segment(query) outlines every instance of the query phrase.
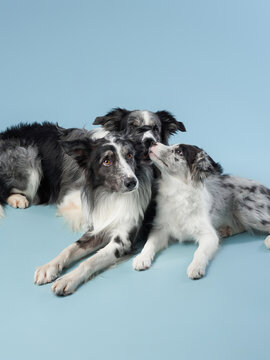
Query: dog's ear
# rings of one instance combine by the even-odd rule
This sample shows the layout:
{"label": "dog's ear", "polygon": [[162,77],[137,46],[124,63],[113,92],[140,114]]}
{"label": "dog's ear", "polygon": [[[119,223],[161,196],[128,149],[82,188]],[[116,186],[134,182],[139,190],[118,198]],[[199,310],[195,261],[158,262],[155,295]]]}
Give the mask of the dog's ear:
{"label": "dog's ear", "polygon": [[131,112],[127,110],[122,108],[115,108],[104,116],[98,117],[94,120],[93,124],[95,125],[99,125],[103,126],[106,130],[111,131],[118,131],[122,130],[121,125],[122,119]]}
{"label": "dog's ear", "polygon": [[208,176],[213,175],[221,174],[223,172],[222,168],[220,164],[215,162],[210,156],[201,149],[195,146],[187,145],[181,145],[182,152],[186,160],[191,173],[191,178],[196,182],[200,181],[204,181]]}
{"label": "dog's ear", "polygon": [[170,113],[168,111],[162,110],[164,111],[158,111],[155,113],[159,118],[161,122],[162,126],[162,143],[166,144],[167,146],[168,142],[169,136],[176,133],[178,130],[183,132],[187,131],[183,123],[176,120],[174,116]]}
{"label": "dog's ear", "polygon": [[94,142],[91,140],[87,138],[83,139],[81,139],[70,141],[63,141],[62,140],[61,145],[65,152],[75,160],[76,160],[80,167],[85,168],[87,164]]}

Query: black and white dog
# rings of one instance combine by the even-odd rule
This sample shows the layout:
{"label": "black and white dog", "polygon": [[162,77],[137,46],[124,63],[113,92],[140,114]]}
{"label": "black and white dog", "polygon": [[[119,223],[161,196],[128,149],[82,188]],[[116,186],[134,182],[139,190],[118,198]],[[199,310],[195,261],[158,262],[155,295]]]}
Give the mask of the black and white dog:
{"label": "black and white dog", "polygon": [[[178,239],[179,241],[194,240],[199,244],[192,261],[187,270],[188,277],[192,279],[199,279],[205,274],[206,266],[218,249],[219,241],[219,235],[227,236],[246,231],[258,231],[270,234],[270,189],[252,180],[222,174],[222,167],[201,149],[197,147],[184,144],[168,146],[159,143],[153,145],[150,149],[150,157],[154,163],[161,171],[161,177],[158,181],[157,212],[151,233],[142,251],[133,261],[133,267],[137,270],[142,270],[150,267],[156,253],[167,246],[170,238]],[[265,245],[270,249],[270,235],[265,240]]]}
{"label": "black and white dog", "polygon": [[104,138],[94,141],[88,138],[69,142],[64,142],[63,146],[68,154],[75,159],[85,174],[85,184],[82,191],[83,213],[90,229],[79,240],[64,250],[54,259],[47,264],[37,269],[35,275],[35,281],[38,285],[50,282],[59,276],[63,268],[68,266],[75,261],[101,248],[97,253],[82,263],[74,270],[60,278],[53,284],[52,289],[57,295],[67,295],[74,292],[79,285],[87,280],[95,273],[113,264],[121,257],[130,252],[138,231],[143,220],[145,211],[151,199],[152,167],[140,159],[140,154],[135,151],[136,144],[124,137],[110,134]]}
{"label": "black and white dog", "polygon": [[66,154],[61,145],[61,141],[65,141],[84,137],[89,133],[85,130],[75,129],[64,129],[55,124],[47,123],[40,124],[36,123],[30,125],[22,124],[8,129],[4,132],[0,133],[0,204],[1,216],[4,216],[3,205],[8,204],[16,208],[25,208],[32,204],[58,204],[61,210],[61,204],[67,205],[68,199],[75,190],[77,193],[83,184],[82,172],[75,161],[74,161]]}

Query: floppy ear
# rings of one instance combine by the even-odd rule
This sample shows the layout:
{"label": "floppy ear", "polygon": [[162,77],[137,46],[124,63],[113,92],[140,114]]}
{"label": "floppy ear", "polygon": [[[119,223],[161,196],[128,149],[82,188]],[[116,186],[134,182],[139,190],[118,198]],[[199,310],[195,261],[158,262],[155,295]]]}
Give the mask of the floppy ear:
{"label": "floppy ear", "polygon": [[93,143],[90,139],[86,138],[84,139],[69,141],[62,141],[61,144],[65,152],[75,160],[76,160],[80,167],[85,168],[91,152],[92,146],[93,148]]}
{"label": "floppy ear", "polygon": [[161,122],[162,126],[162,141],[164,144],[168,144],[168,140],[170,135],[175,134],[178,130],[184,132],[186,131],[184,124],[182,122],[178,122],[172,114],[167,111],[163,110],[164,111],[157,111],[156,114],[159,118]]}
{"label": "floppy ear", "polygon": [[130,113],[128,110],[120,108],[115,108],[104,116],[98,117],[94,120],[93,124],[96,125],[102,125],[106,130],[111,131],[117,131],[121,130],[121,122],[124,117]]}
{"label": "floppy ear", "polygon": [[195,146],[187,145],[182,145],[181,147],[186,160],[190,170],[192,179],[195,181],[204,181],[208,176],[213,175],[222,174],[223,170],[220,164],[215,162],[210,156],[201,149]]}

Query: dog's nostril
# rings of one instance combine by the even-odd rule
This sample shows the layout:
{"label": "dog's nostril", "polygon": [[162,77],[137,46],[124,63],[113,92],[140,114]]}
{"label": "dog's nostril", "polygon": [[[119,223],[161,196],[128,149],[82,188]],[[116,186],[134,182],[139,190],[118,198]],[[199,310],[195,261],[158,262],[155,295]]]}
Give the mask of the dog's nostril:
{"label": "dog's nostril", "polygon": [[125,185],[128,190],[132,190],[136,187],[137,183],[136,179],[132,178],[133,179],[129,179],[125,180]]}

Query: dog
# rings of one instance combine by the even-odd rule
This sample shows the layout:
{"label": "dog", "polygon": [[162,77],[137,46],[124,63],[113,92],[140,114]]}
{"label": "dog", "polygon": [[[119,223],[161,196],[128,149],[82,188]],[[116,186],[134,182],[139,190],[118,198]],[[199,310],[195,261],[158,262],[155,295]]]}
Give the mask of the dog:
{"label": "dog", "polygon": [[[153,162],[161,171],[161,176],[158,181],[157,212],[150,235],[142,251],[133,261],[133,267],[137,270],[143,270],[150,267],[156,253],[167,246],[171,237],[180,241],[195,240],[198,244],[198,248],[195,253],[192,261],[187,270],[188,277],[192,279],[198,279],[205,275],[206,267],[218,249],[220,236],[228,236],[245,231],[257,231],[270,234],[270,189],[252,180],[222,174],[222,167],[217,163],[205,152],[196,146],[182,144],[167,146],[159,143],[151,145],[150,152],[150,157]],[[265,240],[266,247],[270,249],[270,236],[268,235]]]}
{"label": "dog", "polygon": [[136,139],[136,141],[140,141],[144,146],[145,150],[143,155],[146,161],[149,160],[148,151],[152,142],[160,142],[167,145],[169,137],[178,131],[185,132],[186,128],[182,122],[177,121],[175,117],[169,112],[165,110],[154,112],[146,110],[135,110],[131,111],[123,108],[115,108],[106,114],[105,116],[97,117],[93,123],[95,125],[101,125],[106,133],[111,132],[115,132],[119,134],[125,134],[125,135]]}
{"label": "dog", "polygon": [[0,134],[0,216],[4,218],[4,206],[8,203],[11,207],[23,209],[32,204],[58,204],[59,215],[64,215],[69,220],[72,228],[77,229],[81,227],[80,190],[84,183],[83,172],[74,160],[66,154],[61,145],[61,141],[72,140],[87,136],[91,137],[94,134],[84,129],[65,129],[55,124],[45,122],[41,124],[36,123],[32,124],[21,124],[10,128]]}
{"label": "dog", "polygon": [[63,142],[62,145],[68,155],[74,158],[85,174],[85,183],[82,191],[83,213],[87,217],[86,221],[89,226],[88,231],[76,242],[65,249],[53,260],[37,269],[35,273],[35,282],[39,285],[47,283],[56,279],[64,268],[85,256],[98,250],[98,252],[82,263],[74,270],[55,281],[52,288],[56,295],[67,295],[73,293],[79,285],[86,281],[94,274],[112,265],[131,250],[140,227],[147,207],[151,198],[152,174],[152,167],[140,160],[141,156],[135,149],[136,145],[129,138],[111,134],[104,138],[93,140],[88,138]]}

